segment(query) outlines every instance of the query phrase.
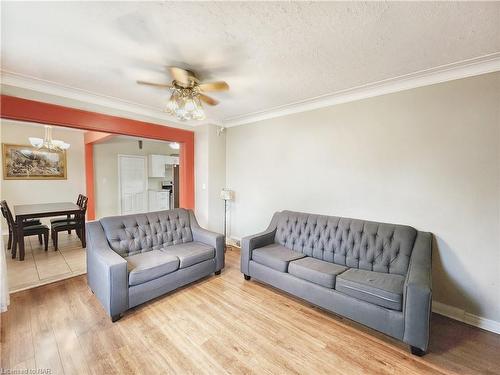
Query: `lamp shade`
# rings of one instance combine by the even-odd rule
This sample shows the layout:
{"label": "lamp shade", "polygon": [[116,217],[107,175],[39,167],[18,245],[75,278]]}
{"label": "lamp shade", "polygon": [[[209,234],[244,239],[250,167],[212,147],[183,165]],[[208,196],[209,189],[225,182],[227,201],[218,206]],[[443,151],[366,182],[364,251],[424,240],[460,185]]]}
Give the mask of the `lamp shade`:
{"label": "lamp shade", "polygon": [[221,199],[228,201],[230,201],[234,199],[234,191],[227,189],[222,189],[220,195]]}

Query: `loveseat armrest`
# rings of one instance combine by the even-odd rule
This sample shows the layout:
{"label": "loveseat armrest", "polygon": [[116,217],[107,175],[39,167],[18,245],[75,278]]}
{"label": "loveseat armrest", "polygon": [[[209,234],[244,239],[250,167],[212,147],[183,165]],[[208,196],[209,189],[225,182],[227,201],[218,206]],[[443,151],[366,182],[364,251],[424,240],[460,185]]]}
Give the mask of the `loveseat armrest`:
{"label": "loveseat armrest", "polygon": [[86,249],[87,263],[87,274],[88,284],[108,314],[114,319],[120,314],[128,309],[128,278],[127,261],[110,248],[101,224],[97,221],[86,224],[87,247]]}
{"label": "loveseat armrest", "polygon": [[200,242],[211,246],[215,248],[216,264],[216,268],[215,273],[223,269],[225,265],[225,257],[224,250],[225,243],[223,235],[215,232],[210,231],[200,227],[192,210],[189,210],[190,220],[190,225],[194,241]]}
{"label": "loveseat armrest", "polygon": [[409,266],[404,288],[405,305],[404,312],[405,327],[403,341],[414,347],[418,348],[425,352],[428,346],[432,298],[432,234],[427,232],[418,232],[412,252]]}
{"label": "loveseat armrest", "polygon": [[253,235],[247,236],[241,239],[241,255],[240,268],[242,273],[249,276],[249,263],[252,258],[252,250],[274,243],[278,220],[279,212],[276,212],[273,216],[271,221],[268,227],[265,231]]}

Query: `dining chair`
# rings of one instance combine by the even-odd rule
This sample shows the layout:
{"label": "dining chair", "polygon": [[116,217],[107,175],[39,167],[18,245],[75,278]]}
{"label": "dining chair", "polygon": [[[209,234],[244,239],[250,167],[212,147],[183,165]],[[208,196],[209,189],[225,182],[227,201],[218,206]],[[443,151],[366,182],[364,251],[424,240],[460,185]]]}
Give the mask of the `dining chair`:
{"label": "dining chair", "polygon": [[[1,210],[3,215],[6,219],[8,224],[9,230],[9,235],[11,239],[11,248],[12,258],[16,259],[17,245],[20,240],[24,241],[24,237],[30,236],[37,235],[39,240],[40,244],[44,244],[45,251],[49,250],[48,249],[48,241],[49,229],[47,225],[40,224],[27,225],[27,222],[23,222],[23,238],[18,240],[17,235],[17,224],[14,219],[11,211],[6,201],[2,200],[0,203]],[[43,242],[42,241],[42,235],[43,237]]]}
{"label": "dining chair", "polygon": [[[51,226],[53,225],[51,224],[62,222],[67,222],[73,220],[75,220],[73,216],[74,215],[67,215],[67,217],[60,217],[54,218],[50,220]],[[79,194],[77,199],[76,204],[81,207],[82,200],[86,197],[85,196],[81,194]],[[71,230],[68,230],[68,234],[71,234]]]}
{"label": "dining chair", "polygon": [[71,230],[75,230],[80,240],[82,237],[81,228],[82,230],[82,223],[85,219],[86,212],[87,208],[88,198],[89,197],[83,196],[80,202],[80,212],[74,215],[73,219],[67,220],[51,223],[51,235],[55,250],[58,250],[58,232],[68,231],[70,233]]}
{"label": "dining chair", "polygon": [[[38,219],[28,219],[23,222],[24,227],[25,226],[41,225],[41,221]],[[12,230],[10,225],[8,225],[8,238],[7,249],[10,250],[12,246],[13,236]],[[7,214],[3,207],[1,205],[0,208],[3,216],[6,220],[7,222]],[[41,234],[38,236],[39,238],[40,243],[42,243],[42,236]]]}

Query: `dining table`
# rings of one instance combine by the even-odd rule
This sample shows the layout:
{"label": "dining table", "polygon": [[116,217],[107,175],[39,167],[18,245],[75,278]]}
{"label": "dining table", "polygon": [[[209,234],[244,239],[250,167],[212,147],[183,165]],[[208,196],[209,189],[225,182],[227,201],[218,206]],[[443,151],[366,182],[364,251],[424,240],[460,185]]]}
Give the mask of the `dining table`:
{"label": "dining table", "polygon": [[[58,202],[54,203],[33,204],[19,205],[15,205],[14,210],[18,242],[20,261],[23,261],[25,256],[25,246],[23,232],[23,222],[28,219],[75,215],[77,218],[81,212],[81,207],[72,202]],[[85,219],[80,220],[80,238],[83,248],[86,248],[85,227]]]}

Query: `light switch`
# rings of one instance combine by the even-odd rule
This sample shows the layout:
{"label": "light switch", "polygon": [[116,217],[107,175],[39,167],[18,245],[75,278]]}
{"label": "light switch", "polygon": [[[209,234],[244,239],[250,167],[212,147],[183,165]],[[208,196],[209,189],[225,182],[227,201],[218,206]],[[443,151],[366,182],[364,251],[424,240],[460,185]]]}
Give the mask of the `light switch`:
{"label": "light switch", "polygon": [[206,185],[204,182],[202,185],[202,190],[206,190]]}

